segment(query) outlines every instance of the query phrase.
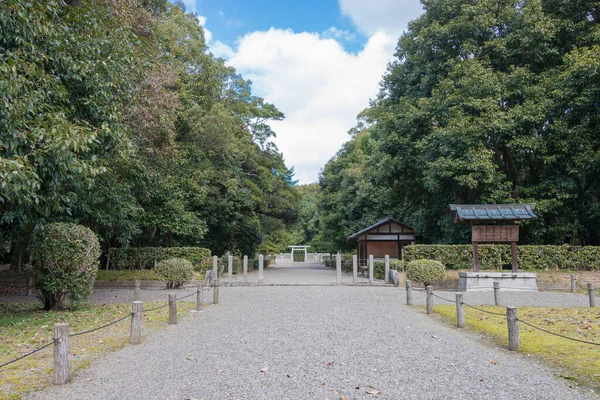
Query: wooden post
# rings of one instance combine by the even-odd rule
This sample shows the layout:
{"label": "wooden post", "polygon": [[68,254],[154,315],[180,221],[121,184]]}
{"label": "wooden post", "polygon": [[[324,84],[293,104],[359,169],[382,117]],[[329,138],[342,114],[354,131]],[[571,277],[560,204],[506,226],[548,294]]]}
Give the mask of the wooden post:
{"label": "wooden post", "polygon": [[462,293],[458,293],[454,296],[456,296],[456,300],[457,322],[457,327],[459,328],[463,328],[466,326],[465,321],[464,309],[463,300],[463,295]]}
{"label": "wooden post", "polygon": [[27,296],[30,297],[33,295],[33,277],[27,277]]}
{"label": "wooden post", "polygon": [[358,280],[358,257],[355,253],[355,255],[353,255],[353,284],[356,284]]}
{"label": "wooden post", "polygon": [[201,284],[197,286],[196,306],[196,311],[201,311],[203,307],[203,298],[204,286]]}
{"label": "wooden post", "polygon": [[374,257],[373,255],[369,255],[369,284],[373,284],[374,282]]}
{"label": "wooden post", "polygon": [[473,271],[475,272],[479,272],[479,267],[478,248],[478,243],[476,242],[472,242],[473,252]]}
{"label": "wooden post", "polygon": [[177,324],[177,302],[176,295],[174,294],[169,294],[168,296],[169,310],[169,320],[168,324]]}
{"label": "wooden post", "polygon": [[214,304],[218,304],[219,300],[219,290],[220,286],[218,281],[216,281],[214,285],[213,292],[213,302]]}
{"label": "wooden post", "polygon": [[498,306],[500,305],[499,297],[500,287],[500,283],[498,282],[493,282],[494,293],[494,297],[495,305]]}
{"label": "wooden post", "polygon": [[53,378],[53,383],[56,385],[61,385],[67,383],[70,377],[69,354],[69,324],[62,323],[54,324],[54,355]]}
{"label": "wooden post", "polygon": [[385,278],[384,280],[386,284],[389,283],[390,264],[390,259],[389,255],[385,255]]}
{"label": "wooden post", "polygon": [[218,258],[217,256],[213,256],[213,277],[214,281],[218,280]]}
{"label": "wooden post", "polygon": [[513,241],[514,242],[511,242],[512,265],[512,272],[517,274],[518,270],[517,249],[517,243]]}
{"label": "wooden post", "polygon": [[134,292],[133,301],[139,301],[140,299],[141,285],[141,281],[136,279],[134,282]]}
{"label": "wooden post", "polygon": [[518,311],[517,307],[506,307],[507,322],[508,328],[508,349],[515,351],[520,349],[519,329],[518,320]]}
{"label": "wooden post", "polygon": [[410,280],[406,280],[406,304],[408,305],[412,305],[412,283]]}
{"label": "wooden post", "polygon": [[259,254],[259,265],[258,278],[258,282],[259,284],[263,284],[264,282],[264,256],[261,254]]}
{"label": "wooden post", "polygon": [[244,283],[247,284],[248,282],[248,256],[246,255],[244,255],[243,260],[243,269]]}
{"label": "wooden post", "polygon": [[336,256],[336,284],[339,285],[341,284],[341,254],[338,253]]}
{"label": "wooden post", "polygon": [[140,301],[132,301],[132,310],[130,330],[130,337],[129,344],[139,344],[141,341],[142,312],[143,303]]}
{"label": "wooden post", "polygon": [[228,257],[228,276],[231,280],[233,273],[233,257],[234,256],[230,255]]}
{"label": "wooden post", "polygon": [[432,314],[433,312],[433,289],[430,285],[426,287],[426,306],[427,314]]}
{"label": "wooden post", "polygon": [[575,293],[576,283],[576,278],[575,274],[571,274],[570,276],[571,284],[571,292],[574,293]]}
{"label": "wooden post", "polygon": [[595,287],[593,283],[588,283],[587,288],[588,286],[590,308],[591,307],[596,307],[595,294]]}

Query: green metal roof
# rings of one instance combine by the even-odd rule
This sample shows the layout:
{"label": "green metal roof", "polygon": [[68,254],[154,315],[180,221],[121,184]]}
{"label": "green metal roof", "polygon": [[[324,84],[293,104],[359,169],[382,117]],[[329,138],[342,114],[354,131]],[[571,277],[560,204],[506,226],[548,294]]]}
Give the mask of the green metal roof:
{"label": "green metal roof", "polygon": [[536,204],[481,204],[477,205],[461,204],[451,204],[449,208],[457,212],[457,219],[464,221],[515,221],[531,219],[537,217],[533,212]]}

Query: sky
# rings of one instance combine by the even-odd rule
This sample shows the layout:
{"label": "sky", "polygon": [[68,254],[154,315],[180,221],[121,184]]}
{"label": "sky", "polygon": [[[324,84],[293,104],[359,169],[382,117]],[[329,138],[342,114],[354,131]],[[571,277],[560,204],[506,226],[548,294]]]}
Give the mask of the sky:
{"label": "sky", "polygon": [[295,168],[295,178],[302,184],[317,182],[320,171],[350,137],[347,132],[356,125],[356,116],[369,105],[369,100],[376,97],[380,82],[393,55],[399,37],[409,22],[424,12],[418,0],[183,0],[187,11],[197,13],[200,24],[204,27],[209,50],[216,56],[224,58],[227,65],[233,66],[244,78],[252,81],[253,94],[262,97],[285,114],[285,120],[270,123],[278,137],[273,140],[283,154],[287,166]]}

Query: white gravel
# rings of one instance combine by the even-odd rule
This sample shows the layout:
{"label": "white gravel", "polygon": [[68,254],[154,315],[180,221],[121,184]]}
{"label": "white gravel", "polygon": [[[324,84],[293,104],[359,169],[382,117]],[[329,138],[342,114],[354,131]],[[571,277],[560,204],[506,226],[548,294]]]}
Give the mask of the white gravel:
{"label": "white gravel", "polygon": [[541,365],[534,358],[493,347],[466,330],[459,330],[439,321],[438,317],[425,315],[422,308],[405,306],[405,290],[389,287],[312,287],[308,286],[268,287],[221,287],[220,305],[208,306],[202,313],[183,319],[177,326],[169,326],[150,337],[145,336],[142,345],[128,346],[119,352],[108,354],[86,370],[79,372],[72,383],[34,394],[33,399],[336,399],[347,397],[354,399],[598,399],[590,390],[570,388],[570,382],[557,377],[557,371]]}

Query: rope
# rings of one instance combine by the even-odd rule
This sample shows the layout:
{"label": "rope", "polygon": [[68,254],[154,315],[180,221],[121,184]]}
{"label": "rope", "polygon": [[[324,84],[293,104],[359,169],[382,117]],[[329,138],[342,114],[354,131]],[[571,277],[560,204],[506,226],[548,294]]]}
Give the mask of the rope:
{"label": "rope", "polygon": [[145,310],[142,311],[144,312],[149,312],[154,311],[167,307],[169,304],[168,303],[151,309]]}
{"label": "rope", "polygon": [[0,369],[11,364],[29,356],[30,356],[48,347],[53,344],[55,342],[51,342],[30,352],[24,355],[0,365]]}
{"label": "rope", "polygon": [[190,297],[196,294],[198,292],[196,291],[193,292],[183,297],[175,299],[177,300],[177,301],[185,299]]}
{"label": "rope", "polygon": [[563,338],[587,344],[598,346],[600,346],[600,343],[592,342],[574,338],[570,337],[564,335],[549,331],[540,327],[533,325],[523,320],[519,319],[516,319],[520,322],[533,328],[544,332],[553,335]]}
{"label": "rope", "polygon": [[132,313],[130,313],[121,318],[111,322],[105,325],[91,329],[89,330],[71,334],[70,333],[69,337],[73,337],[93,332],[99,330],[103,329],[110,326],[122,321],[132,315]]}
{"label": "rope", "polygon": [[463,302],[462,304],[466,306],[481,312],[493,315],[505,317],[506,316],[505,314],[488,311],[481,309],[475,307]]}
{"label": "rope", "polygon": [[433,296],[438,298],[442,300],[448,302],[453,303],[457,302],[454,300],[449,300],[445,298],[439,296],[434,293],[432,293]]}

